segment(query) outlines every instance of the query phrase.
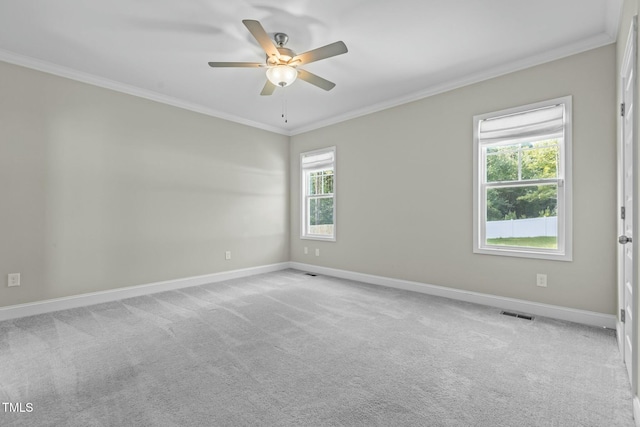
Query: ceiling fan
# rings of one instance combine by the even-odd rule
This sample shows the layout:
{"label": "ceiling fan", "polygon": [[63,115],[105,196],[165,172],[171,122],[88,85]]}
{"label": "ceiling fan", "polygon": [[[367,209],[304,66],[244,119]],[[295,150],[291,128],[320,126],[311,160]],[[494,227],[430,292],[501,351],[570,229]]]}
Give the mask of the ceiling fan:
{"label": "ceiling fan", "polygon": [[277,87],[284,87],[290,85],[298,78],[327,91],[331,90],[336,84],[298,67],[313,62],[346,53],[348,50],[344,42],[340,41],[314,49],[298,55],[290,49],[285,47],[289,37],[283,33],[276,33],[274,37],[275,45],[258,20],[243,20],[242,22],[264,50],[266,54],[266,59],[265,63],[251,62],[209,62],[210,67],[242,67],[246,68],[261,67],[267,68],[267,80],[260,94],[265,95],[271,95]]}

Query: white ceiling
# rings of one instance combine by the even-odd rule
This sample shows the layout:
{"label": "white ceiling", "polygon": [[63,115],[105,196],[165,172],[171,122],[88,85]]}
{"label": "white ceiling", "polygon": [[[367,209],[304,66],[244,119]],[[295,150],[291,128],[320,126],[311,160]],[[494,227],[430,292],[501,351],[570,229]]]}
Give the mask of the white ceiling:
{"label": "white ceiling", "polygon": [[[133,94],[283,134],[291,135],[428,96],[436,93],[615,42],[622,0],[283,0],[120,0],[98,1],[76,0],[0,0],[0,60],[22,65]],[[300,80],[268,97],[259,95],[265,80],[263,68],[214,69],[207,66],[208,61],[263,62],[264,53],[242,23],[243,19],[258,19],[270,36],[279,31],[289,34],[288,48],[300,53],[340,40],[346,43],[349,53],[309,64],[302,67],[337,84],[329,93]],[[288,124],[280,116],[286,98]]]}

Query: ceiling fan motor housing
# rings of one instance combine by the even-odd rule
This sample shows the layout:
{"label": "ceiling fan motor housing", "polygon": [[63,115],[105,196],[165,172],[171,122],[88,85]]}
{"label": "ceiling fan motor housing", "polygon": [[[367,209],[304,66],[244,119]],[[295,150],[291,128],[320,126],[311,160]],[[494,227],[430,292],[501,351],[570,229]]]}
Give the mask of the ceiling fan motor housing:
{"label": "ceiling fan motor housing", "polygon": [[274,56],[269,57],[267,54],[267,65],[271,66],[281,64],[285,64],[289,61],[296,56],[296,53],[290,49],[282,47],[278,47],[277,49],[280,55],[279,59]]}

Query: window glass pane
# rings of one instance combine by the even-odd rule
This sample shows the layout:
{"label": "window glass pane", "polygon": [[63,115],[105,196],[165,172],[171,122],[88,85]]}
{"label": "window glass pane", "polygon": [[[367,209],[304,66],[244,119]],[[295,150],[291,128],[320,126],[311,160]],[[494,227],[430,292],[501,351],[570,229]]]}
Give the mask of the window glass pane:
{"label": "window glass pane", "polygon": [[333,216],[334,212],[333,207],[334,201],[333,197],[325,197],[321,198],[309,198],[308,219],[308,233],[314,235],[333,236],[334,220]]}
{"label": "window glass pane", "polygon": [[557,219],[557,198],[558,192],[557,183],[548,185],[524,186],[501,188],[488,188],[486,192],[487,219],[486,226],[486,244],[503,246],[536,248],[557,249],[558,224]]}
{"label": "window glass pane", "polygon": [[475,116],[474,121],[474,183],[478,196],[473,199],[474,208],[473,239],[475,253],[568,261],[572,259],[572,239],[571,208],[572,202],[571,161],[571,129],[569,125],[572,116],[571,100],[570,96]]}
{"label": "window glass pane", "polygon": [[518,180],[518,146],[508,146],[504,147],[499,147],[487,148],[486,163],[487,182],[509,181]]}
{"label": "window glass pane", "polygon": [[548,141],[541,141],[530,143],[526,143],[522,144],[522,180],[530,179],[557,178],[559,149],[558,144],[558,140],[552,140]]}
{"label": "window glass pane", "polygon": [[335,241],[335,217],[334,213],[335,205],[335,185],[336,151],[335,146],[323,149],[301,154],[301,177],[302,197],[301,238]]}
{"label": "window glass pane", "polygon": [[309,176],[308,195],[314,195],[333,194],[333,170],[325,170],[321,171],[309,172]]}
{"label": "window glass pane", "polygon": [[323,176],[323,194],[333,194],[333,171],[331,170],[325,170]]}

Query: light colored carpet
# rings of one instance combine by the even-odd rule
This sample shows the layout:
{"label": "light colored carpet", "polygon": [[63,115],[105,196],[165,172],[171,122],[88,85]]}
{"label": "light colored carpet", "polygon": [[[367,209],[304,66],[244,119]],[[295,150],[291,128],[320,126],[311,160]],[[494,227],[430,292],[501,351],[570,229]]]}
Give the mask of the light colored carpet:
{"label": "light colored carpet", "polygon": [[498,309],[327,277],[311,277],[293,269],[279,272],[4,322],[0,322],[0,402],[33,403],[33,412],[5,413],[0,405],[0,426],[302,426],[310,425],[411,426],[632,426],[632,397],[613,331],[541,318],[530,321],[502,316]]}

